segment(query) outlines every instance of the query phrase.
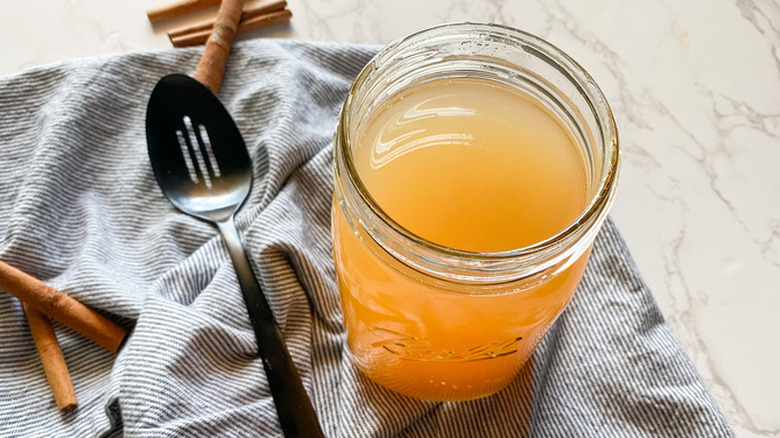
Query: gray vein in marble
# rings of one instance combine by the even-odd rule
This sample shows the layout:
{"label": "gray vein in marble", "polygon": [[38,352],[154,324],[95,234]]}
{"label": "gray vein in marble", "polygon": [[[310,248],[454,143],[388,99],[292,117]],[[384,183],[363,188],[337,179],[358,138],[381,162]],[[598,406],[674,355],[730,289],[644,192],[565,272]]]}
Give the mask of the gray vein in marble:
{"label": "gray vein in marble", "polygon": [[[780,4],[772,1],[766,1],[736,0],[736,4],[739,9],[742,16],[748,21],[763,35],[774,40],[771,44],[773,57],[779,74],[780,72],[780,58],[777,53],[780,49],[778,46],[777,40],[780,33]],[[757,4],[761,2],[761,7]]]}
{"label": "gray vein in marble", "polygon": [[[780,125],[780,115],[765,115],[758,112],[742,101],[735,100],[724,94],[715,94],[703,87],[702,92],[709,94],[712,101],[712,112],[715,119],[715,126],[721,139],[726,138],[731,131],[738,127],[752,129],[780,142],[780,132],[772,132],[772,126]],[[755,230],[745,220],[740,213],[740,209],[732,202],[723,190],[729,185],[729,181],[721,183],[711,160],[706,160],[700,164],[710,180],[712,190],[727,207],[734,218],[755,244],[759,246],[765,261],[780,267],[780,262],[772,247],[773,240],[779,238],[777,223],[769,224],[767,237],[761,238],[761,230]],[[720,109],[716,103],[716,98],[727,101],[732,109],[728,112]],[[721,152],[731,159],[733,151],[728,150],[728,144],[721,142]],[[734,120],[730,124],[729,120]]]}

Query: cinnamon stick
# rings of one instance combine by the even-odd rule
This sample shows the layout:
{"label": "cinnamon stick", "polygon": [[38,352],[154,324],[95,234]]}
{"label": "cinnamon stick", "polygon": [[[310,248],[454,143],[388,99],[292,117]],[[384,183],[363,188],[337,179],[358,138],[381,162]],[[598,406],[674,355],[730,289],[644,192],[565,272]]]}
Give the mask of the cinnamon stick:
{"label": "cinnamon stick", "polygon": [[194,78],[210,88],[215,94],[219,92],[225,68],[232,44],[236,36],[243,7],[244,0],[223,0],[220,7],[212,32],[206,43],[195,73]]}
{"label": "cinnamon stick", "polygon": [[[253,31],[270,26],[274,24],[290,20],[292,16],[291,11],[286,9],[255,16],[240,22],[237,33],[240,34]],[[185,33],[172,36],[168,34],[174,47],[184,47],[198,45],[202,44],[206,42],[211,32],[210,30],[197,30],[189,33]]]}
{"label": "cinnamon stick", "polygon": [[53,319],[57,320],[95,342],[111,352],[116,353],[123,342],[127,334],[126,330],[111,321],[73,298],[35,278],[5,263],[0,260],[0,289],[12,295]]}
{"label": "cinnamon stick", "polygon": [[182,0],[175,3],[151,9],[147,11],[147,16],[150,22],[154,24],[155,23],[198,11],[219,5],[221,0]]}
{"label": "cinnamon stick", "polygon": [[[287,5],[286,0],[274,0],[270,2],[262,2],[254,6],[246,7],[242,12],[240,22],[242,24],[246,21],[254,17],[273,12],[284,10]],[[210,18],[187,26],[172,30],[167,33],[172,42],[174,37],[178,37],[192,33],[206,31],[210,32],[214,28],[215,18]],[[237,32],[241,33],[241,24]]]}
{"label": "cinnamon stick", "polygon": [[34,342],[58,409],[62,412],[68,411],[77,406],[77,399],[70,375],[50,319],[26,303],[22,303]]}

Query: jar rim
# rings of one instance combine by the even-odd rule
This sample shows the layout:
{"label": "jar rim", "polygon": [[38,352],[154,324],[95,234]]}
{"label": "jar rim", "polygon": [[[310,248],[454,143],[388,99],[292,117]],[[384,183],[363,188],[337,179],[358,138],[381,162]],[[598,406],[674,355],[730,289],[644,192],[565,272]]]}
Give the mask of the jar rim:
{"label": "jar rim", "polygon": [[[336,144],[344,158],[349,182],[353,184],[360,198],[371,211],[405,239],[428,250],[457,259],[478,262],[482,260],[508,260],[525,257],[555,248],[571,246],[585,231],[582,227],[598,229],[615,197],[620,167],[620,151],[616,126],[610,107],[600,88],[582,66],[559,48],[543,39],[524,31],[501,24],[472,22],[456,22],[437,25],[420,30],[398,39],[381,50],[371,59],[358,75],[351,87],[339,117],[339,124],[343,126],[339,130],[340,140]],[[503,251],[476,251],[454,248],[436,243],[418,235],[404,227],[387,214],[372,196],[360,177],[351,152],[352,143],[344,127],[350,126],[350,107],[352,99],[385,58],[391,58],[417,42],[454,33],[466,35],[476,32],[482,35],[499,34],[523,47],[528,47],[542,52],[566,70],[567,74],[577,82],[590,102],[598,102],[592,107],[605,141],[605,156],[610,160],[604,163],[605,169],[589,202],[580,215],[559,232],[543,240],[527,246]]]}

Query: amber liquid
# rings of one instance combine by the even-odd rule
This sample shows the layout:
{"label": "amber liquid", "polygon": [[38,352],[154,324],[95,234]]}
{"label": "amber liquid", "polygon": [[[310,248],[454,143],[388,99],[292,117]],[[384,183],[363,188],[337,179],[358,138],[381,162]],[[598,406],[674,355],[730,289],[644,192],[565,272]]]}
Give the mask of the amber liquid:
{"label": "amber liquid", "polygon": [[[376,203],[400,226],[423,239],[451,248],[479,252],[497,252],[529,246],[554,236],[575,220],[587,205],[588,193],[585,165],[581,153],[559,121],[539,103],[523,93],[500,84],[477,79],[440,79],[413,87],[386,103],[367,120],[352,151],[357,173]],[[561,274],[536,287],[500,294],[472,294],[435,289],[376,255],[364,231],[350,226],[336,197],[334,207],[334,250],[349,346],[354,362],[373,381],[398,392],[423,399],[456,400],[480,397],[500,390],[514,378],[543,335],[571,298],[584,270],[587,253]]]}

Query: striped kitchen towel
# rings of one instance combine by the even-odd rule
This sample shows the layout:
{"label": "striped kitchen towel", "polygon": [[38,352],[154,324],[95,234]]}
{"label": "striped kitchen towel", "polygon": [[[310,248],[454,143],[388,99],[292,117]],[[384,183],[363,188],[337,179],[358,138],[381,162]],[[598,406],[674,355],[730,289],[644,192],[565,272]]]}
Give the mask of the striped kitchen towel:
{"label": "striped kitchen towel", "polygon": [[[280,429],[249,325],[235,276],[225,248],[214,227],[174,210],[159,190],[147,157],[144,126],[147,99],[158,78],[173,72],[193,73],[200,54],[199,49],[127,54],[70,61],[0,79],[0,259],[41,279],[133,330],[130,339],[116,357],[57,323],[56,328],[79,398],[78,409],[62,415],[55,407],[18,300],[0,292],[0,437],[202,437],[281,436]],[[338,111],[351,81],[377,48],[258,39],[239,43],[233,51],[220,96],[242,132],[256,164],[265,149],[271,166],[265,180],[257,181],[236,222],[328,437],[727,437],[733,434],[693,367],[670,332],[612,222],[607,222],[597,241],[585,278],[573,301],[543,341],[533,359],[508,389],[485,399],[459,403],[418,402],[380,388],[361,376],[348,360],[331,255],[329,210],[332,187],[330,144]]]}

